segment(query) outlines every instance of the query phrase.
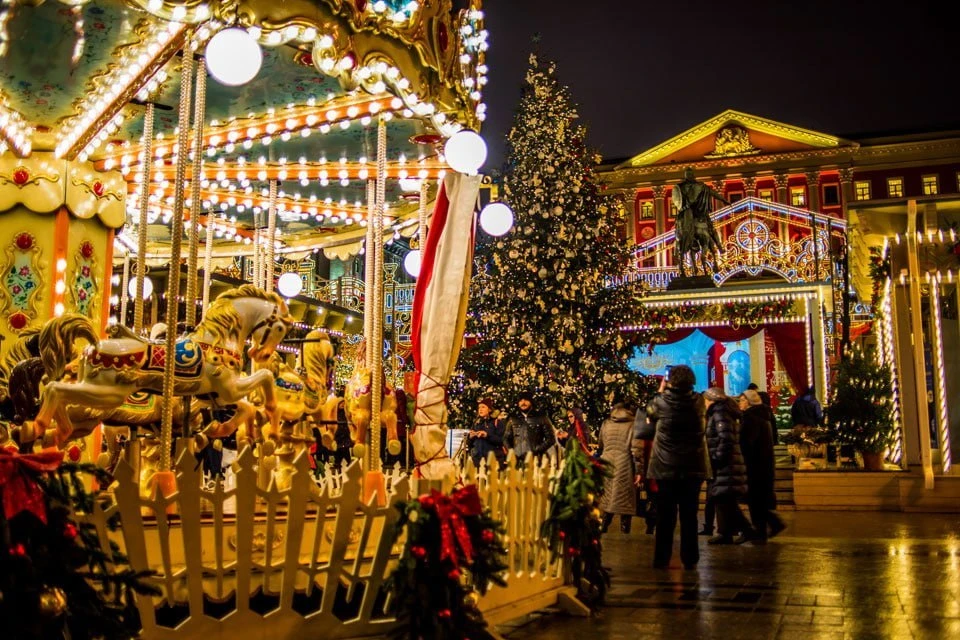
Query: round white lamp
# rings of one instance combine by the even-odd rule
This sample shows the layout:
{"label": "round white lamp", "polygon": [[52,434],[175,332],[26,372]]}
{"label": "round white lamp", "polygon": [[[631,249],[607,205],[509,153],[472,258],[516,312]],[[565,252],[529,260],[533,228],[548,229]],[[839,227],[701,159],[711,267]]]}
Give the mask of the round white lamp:
{"label": "round white lamp", "polygon": [[404,259],[404,269],[410,276],[416,278],[419,276],[421,268],[421,254],[420,250],[415,249],[408,252]]}
{"label": "round white lamp", "polygon": [[[151,279],[149,276],[145,276],[143,282],[143,299],[149,299],[153,292],[153,284]],[[128,292],[131,298],[136,296],[136,279],[131,279],[128,284]]]}
{"label": "round white lamp", "polygon": [[277,287],[281,295],[287,298],[292,298],[298,295],[301,291],[303,287],[303,283],[301,278],[297,273],[287,272],[280,276],[277,283]]}
{"label": "round white lamp", "polygon": [[497,237],[505,235],[513,227],[514,221],[514,216],[510,207],[501,202],[493,202],[484,207],[480,214],[480,226],[487,234]]}
{"label": "round white lamp", "polygon": [[445,158],[450,167],[459,172],[469,175],[476,175],[487,158],[487,148],[485,142],[476,132],[464,128],[449,138],[445,144],[444,151]]}
{"label": "round white lamp", "polygon": [[220,31],[212,37],[206,48],[205,59],[207,68],[213,77],[221,84],[229,86],[239,86],[247,83],[257,75],[262,65],[262,51],[258,42],[246,30],[236,27],[231,27]]}

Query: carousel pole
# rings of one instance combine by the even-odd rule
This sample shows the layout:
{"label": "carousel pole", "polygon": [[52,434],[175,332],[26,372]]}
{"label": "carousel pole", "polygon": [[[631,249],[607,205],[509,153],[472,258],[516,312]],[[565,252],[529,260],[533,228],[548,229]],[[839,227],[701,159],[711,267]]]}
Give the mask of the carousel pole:
{"label": "carousel pole", "polygon": [[423,264],[425,255],[426,237],[428,232],[427,219],[427,209],[428,187],[427,179],[423,178],[420,183],[419,211],[418,212],[418,231],[419,249],[421,261],[421,265]]}
{"label": "carousel pole", "polygon": [[376,180],[373,245],[367,247],[368,252],[373,250],[373,287],[372,292],[371,327],[372,357],[368,362],[371,372],[371,417],[368,435],[369,441],[367,452],[367,470],[365,486],[365,500],[375,496],[378,504],[385,504],[386,499],[385,482],[380,455],[381,436],[380,432],[383,389],[383,247],[383,222],[385,209],[386,155],[386,121],[381,117],[378,123],[377,137]]}
{"label": "carousel pole", "polygon": [[211,283],[212,259],[214,236],[213,216],[211,212],[207,217],[206,234],[204,253],[204,262],[203,267],[204,279],[202,295],[202,309],[206,310],[209,304]]}
{"label": "carousel pole", "polygon": [[178,299],[180,292],[180,261],[183,230],[184,186],[188,157],[190,125],[190,99],[194,62],[192,49],[188,44],[182,60],[178,122],[177,155],[175,173],[173,214],[171,222],[171,243],[168,276],[166,319],[166,356],[164,360],[163,391],[163,408],[161,428],[161,456],[157,481],[164,495],[168,495],[166,489],[175,490],[175,482],[172,470],[173,421],[175,390],[175,354],[177,333],[176,329],[178,317]]}
{"label": "carousel pole", "polygon": [[130,254],[129,250],[125,249],[123,259],[123,267],[120,288],[120,311],[118,321],[120,325],[126,325],[126,320],[128,305],[128,294],[130,270]]}
{"label": "carousel pole", "polygon": [[199,215],[202,204],[200,193],[200,185],[203,166],[203,131],[205,116],[206,82],[206,72],[202,57],[200,58],[195,83],[194,113],[193,122],[194,126],[193,159],[190,182],[191,188],[191,196],[190,219],[185,300],[185,322],[190,326],[195,326],[198,320],[197,304],[197,268],[199,248]]}
{"label": "carousel pole", "polygon": [[263,288],[268,292],[273,292],[274,288],[274,277],[275,245],[277,230],[276,221],[277,217],[278,181],[275,179],[270,181],[269,194],[268,228],[267,231],[267,242],[264,260]]}
{"label": "carousel pole", "polygon": [[[141,184],[139,204],[138,238],[136,282],[134,301],[134,331],[139,335],[143,335],[144,297],[144,281],[146,268],[145,259],[147,248],[147,236],[149,197],[149,189],[153,156],[153,146],[155,107],[154,103],[147,103],[144,122],[142,150],[143,154]],[[127,291],[121,293],[126,296]]]}
{"label": "carousel pole", "polygon": [[365,249],[364,316],[365,361],[369,367],[372,360],[372,320],[374,316],[373,306],[374,302],[374,267],[375,263],[374,246],[374,221],[376,210],[376,180],[368,180],[367,187],[367,226],[365,240]]}
{"label": "carousel pole", "polygon": [[261,275],[260,250],[260,235],[261,213],[257,211],[254,215],[253,255],[252,282],[254,286],[259,287]]}

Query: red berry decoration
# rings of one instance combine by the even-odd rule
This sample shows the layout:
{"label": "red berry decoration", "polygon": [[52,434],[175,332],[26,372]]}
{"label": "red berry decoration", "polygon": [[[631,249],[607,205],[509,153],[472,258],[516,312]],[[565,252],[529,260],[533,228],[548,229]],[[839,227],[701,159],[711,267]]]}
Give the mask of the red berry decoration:
{"label": "red berry decoration", "polygon": [[420,561],[426,557],[426,550],[424,547],[417,545],[411,547],[411,554]]}
{"label": "red berry decoration", "polygon": [[579,554],[579,550],[574,547],[570,546],[572,547],[568,547],[567,552],[570,557],[575,557]]}
{"label": "red berry decoration", "polygon": [[449,571],[447,575],[449,579],[454,581],[459,580],[461,576],[461,571],[455,567]]}
{"label": "red berry decoration", "polygon": [[64,537],[70,540],[75,539],[78,535],[78,530],[76,526],[72,523],[68,522],[64,528]]}
{"label": "red berry decoration", "polygon": [[26,556],[26,548],[22,543],[18,543],[10,548],[10,555],[22,557]]}
{"label": "red berry decoration", "polygon": [[12,177],[15,184],[19,187],[23,186],[28,182],[30,177],[29,173],[26,169],[22,167],[18,167],[14,172]]}
{"label": "red berry decoration", "polygon": [[482,541],[487,544],[492,544],[495,540],[495,533],[491,530],[487,529],[482,532],[481,537]]}
{"label": "red berry decoration", "polygon": [[448,609],[442,609],[437,612],[437,616],[442,619],[449,619],[451,616],[451,611]]}

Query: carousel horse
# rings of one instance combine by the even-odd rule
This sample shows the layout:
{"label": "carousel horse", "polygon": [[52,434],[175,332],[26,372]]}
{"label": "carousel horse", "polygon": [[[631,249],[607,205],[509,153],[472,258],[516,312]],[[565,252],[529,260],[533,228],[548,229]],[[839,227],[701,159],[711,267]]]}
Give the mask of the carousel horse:
{"label": "carousel horse", "polygon": [[306,415],[320,431],[322,445],[330,451],[335,448],[336,416],[339,399],[332,391],[335,360],[335,351],[327,332],[319,328],[310,332],[306,337],[303,349],[303,358],[305,373],[303,381],[304,387],[304,400],[306,407]]}
{"label": "carousel horse", "polygon": [[[364,456],[366,439],[372,416],[372,372],[367,364],[365,354],[365,339],[358,346],[356,359],[353,372],[345,387],[344,394],[346,416],[351,428],[355,457]],[[399,455],[401,447],[398,435],[397,405],[395,395],[385,379],[380,391],[382,399],[380,417],[381,424],[387,431],[387,452],[392,455]]]}
{"label": "carousel horse", "polygon": [[[272,374],[262,370],[245,377],[242,371],[242,350],[248,338],[252,343],[247,355],[256,362],[266,361],[285,335],[293,321],[282,298],[248,284],[221,294],[208,309],[196,329],[178,340],[173,354],[175,365],[174,395],[208,398],[214,406],[236,405],[252,391],[259,388],[265,399],[264,405],[274,428],[280,428]],[[56,420],[58,441],[70,438],[74,429],[68,410],[69,405],[83,405],[108,410],[121,406],[130,395],[139,391],[162,393],[166,346],[152,343],[115,324],[111,338],[87,346],[77,364],[77,382],[62,381],[68,360],[69,347],[41,357],[49,358],[50,383],[43,389],[40,409],[33,426],[41,437]]]}

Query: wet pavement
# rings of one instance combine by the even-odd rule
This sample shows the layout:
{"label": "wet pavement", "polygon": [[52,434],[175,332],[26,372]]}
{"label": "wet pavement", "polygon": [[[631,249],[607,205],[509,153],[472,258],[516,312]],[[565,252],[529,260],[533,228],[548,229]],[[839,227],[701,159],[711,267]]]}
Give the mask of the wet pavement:
{"label": "wet pavement", "polygon": [[652,569],[653,537],[644,535],[641,521],[631,535],[620,534],[617,520],[604,540],[605,564],[614,568],[613,583],[606,605],[594,618],[572,618],[558,612],[541,613],[497,630],[509,640],[614,639],[804,639],[843,640],[960,638],[960,515],[853,512],[786,512],[782,513],[789,529],[765,546],[708,546],[701,536],[701,560],[697,571],[683,571],[676,553],[669,570]]}

